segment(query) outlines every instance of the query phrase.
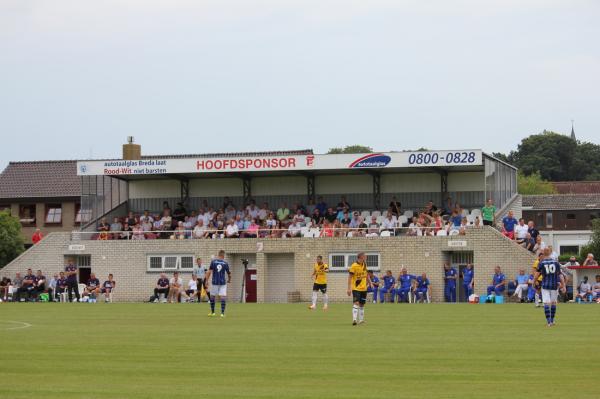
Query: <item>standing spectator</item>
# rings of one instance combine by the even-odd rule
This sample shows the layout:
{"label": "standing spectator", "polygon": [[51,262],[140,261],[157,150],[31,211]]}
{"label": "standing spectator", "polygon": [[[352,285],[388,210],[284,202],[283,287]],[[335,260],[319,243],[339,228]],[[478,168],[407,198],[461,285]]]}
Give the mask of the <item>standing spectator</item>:
{"label": "standing spectator", "polygon": [[512,209],[502,220],[503,228],[502,234],[512,240],[516,239],[515,238],[515,227],[518,223],[518,221],[514,217]]}
{"label": "standing spectator", "polygon": [[106,218],[102,217],[100,222],[98,226],[97,231],[99,232],[98,239],[101,240],[107,240],[111,237],[109,237],[110,225],[107,223]]}
{"label": "standing spectator", "polygon": [[394,216],[398,217],[401,213],[401,204],[397,199],[395,195],[394,195],[391,200],[389,207]]}
{"label": "standing spectator", "polygon": [[69,301],[72,302],[73,300],[73,292],[76,298],[75,301],[78,302],[80,301],[80,297],[78,285],[77,280],[77,272],[78,268],[77,267],[72,260],[69,260],[67,265],[65,267],[65,274],[67,281],[67,289]]}
{"label": "standing spectator", "polygon": [[463,284],[466,300],[468,303],[469,297],[474,293],[474,270],[473,266],[470,262],[462,272]]}
{"label": "standing spectator", "polygon": [[524,218],[520,218],[517,225],[515,226],[515,230],[516,242],[519,244],[523,244],[526,242],[528,234],[530,237],[529,228],[524,222]]}
{"label": "standing spectator", "polygon": [[120,221],[118,217],[114,217],[113,222],[110,226],[110,228],[112,239],[119,239],[119,235],[122,230],[123,226]]}
{"label": "standing spectator", "polygon": [[[187,214],[187,210],[182,202],[178,202],[176,207],[174,211],[173,212],[173,219],[177,222],[183,222]],[[132,224],[131,221],[128,223]]]}
{"label": "standing spectator", "polygon": [[488,199],[486,205],[481,209],[483,221],[484,226],[493,226],[495,223],[495,218],[496,208],[494,204],[493,205],[493,201],[490,197],[490,199]]}
{"label": "standing spectator", "polygon": [[340,202],[337,205],[337,209],[338,213],[341,212],[343,212],[345,210],[349,212],[351,209],[351,207],[345,196],[341,196]]}
{"label": "standing spectator", "polygon": [[518,274],[515,279],[516,288],[513,297],[517,297],[521,303],[525,302],[525,298],[523,298],[523,294],[528,292],[529,284],[528,286],[529,276],[525,274],[525,269],[520,269]]}
{"label": "standing spectator", "polygon": [[445,301],[447,302],[456,303],[456,282],[458,274],[455,268],[451,267],[449,263],[445,261],[444,266],[445,293],[444,291]]}
{"label": "standing spectator", "polygon": [[595,261],[594,256],[592,253],[588,253],[587,257],[586,258],[583,263],[583,266],[598,266],[598,264],[596,260]]}
{"label": "standing spectator", "polygon": [[35,245],[39,243],[43,238],[43,235],[40,229],[36,227],[35,231],[32,236],[32,243]]}
{"label": "standing spectator", "polygon": [[328,207],[326,203],[323,199],[323,197],[319,196],[317,200],[318,202],[316,206],[316,209],[318,209],[321,215],[325,215],[325,214],[327,211]]}
{"label": "standing spectator", "polygon": [[288,208],[286,203],[284,201],[281,206],[277,211],[277,218],[282,224],[283,225],[287,225],[290,214],[290,210]]}
{"label": "standing spectator", "polygon": [[506,277],[501,271],[500,266],[495,266],[495,273],[492,279],[492,285],[488,286],[487,291],[488,296],[494,293],[498,296],[502,295],[505,289],[506,281]]}

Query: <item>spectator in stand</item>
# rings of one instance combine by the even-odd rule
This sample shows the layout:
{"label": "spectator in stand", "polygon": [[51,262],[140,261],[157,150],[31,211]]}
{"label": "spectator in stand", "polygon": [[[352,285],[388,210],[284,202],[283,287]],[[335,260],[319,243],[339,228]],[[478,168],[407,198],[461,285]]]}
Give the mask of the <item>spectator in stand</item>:
{"label": "spectator in stand", "polygon": [[317,200],[316,210],[317,209],[318,209],[321,215],[325,215],[327,211],[328,207],[326,202],[324,201],[322,196],[319,196]]}
{"label": "spectator in stand", "polygon": [[153,218],[148,210],[144,210],[143,214],[140,218],[139,220],[142,225],[147,224],[151,225],[154,223],[154,219]]}
{"label": "spectator in stand", "polygon": [[533,221],[529,221],[528,224],[528,232],[531,236],[534,241],[536,241],[538,236],[539,236],[539,231],[535,228],[535,224]]}
{"label": "spectator in stand", "polygon": [[281,238],[285,236],[287,236],[287,234],[284,230],[283,226],[279,220],[277,220],[272,228],[270,228],[270,237],[273,238]]}
{"label": "spectator in stand", "polygon": [[261,222],[265,220],[266,220],[270,212],[268,208],[268,203],[266,202],[265,201],[262,205],[261,209],[258,212],[258,218]]}
{"label": "spectator in stand", "polygon": [[594,259],[594,255],[592,253],[588,253],[587,257],[586,258],[583,263],[583,266],[598,266],[598,262]]}
{"label": "spectator in stand", "polygon": [[277,211],[277,219],[283,224],[281,225],[286,225],[289,221],[290,211],[288,208],[286,203],[284,201],[281,206]]}
{"label": "spectator in stand", "polygon": [[547,247],[550,251],[550,258],[555,261],[558,261],[558,257],[559,257],[558,253],[554,250],[552,245],[548,245]]}
{"label": "spectator in stand", "polygon": [[460,228],[462,220],[462,216],[456,209],[454,210],[453,210],[449,219],[449,220],[452,224],[452,229],[454,229],[458,230]]}
{"label": "spectator in stand", "polygon": [[317,226],[317,227],[322,225],[324,219],[319,209],[317,208],[313,210],[312,217],[312,222],[313,226]]}
{"label": "spectator in stand", "polygon": [[196,225],[193,230],[193,238],[197,239],[201,239],[206,238],[208,234],[207,229],[202,218],[199,218]]}
{"label": "spectator in stand", "polygon": [[527,239],[527,235],[529,234],[529,226],[524,223],[524,219],[520,218],[517,225],[515,227],[515,238],[517,243],[520,244],[524,244]]}
{"label": "spectator in stand", "polygon": [[104,294],[105,302],[108,302],[110,299],[110,294],[112,293],[116,286],[116,281],[114,281],[113,274],[109,274],[107,280],[102,284],[101,293]]}
{"label": "spectator in stand", "polygon": [[593,299],[597,301],[599,301],[600,299],[600,275],[596,275],[595,278],[595,282],[592,286],[592,291]]}
{"label": "spectator in stand", "polygon": [[529,276],[525,274],[525,269],[520,269],[518,274],[515,278],[515,283],[516,287],[514,292],[513,297],[517,297],[521,303],[525,302],[524,294],[528,293],[529,284],[528,286]]}
{"label": "spectator in stand", "polygon": [[[240,214],[236,214],[234,218],[234,223],[238,230],[239,231],[245,230],[244,229],[244,220]],[[227,220],[229,220],[228,218]]]}
{"label": "spectator in stand", "polygon": [[372,293],[373,297],[372,301],[373,303],[377,303],[379,284],[380,281],[378,277],[374,274],[372,270],[368,270],[367,273],[371,282],[371,287],[370,285],[367,289],[367,293]]}
{"label": "spectator in stand", "polygon": [[107,240],[111,237],[109,237],[110,225],[107,223],[106,218],[102,217],[100,222],[98,226],[97,231],[99,232],[98,239],[101,240]]}
{"label": "spectator in stand", "polygon": [[588,281],[588,277],[584,276],[582,281],[579,285],[577,289],[577,298],[585,302],[589,300],[591,298],[592,294],[592,289],[591,285]]}
{"label": "spectator in stand", "polygon": [[311,198],[310,198],[307,205],[305,209],[306,215],[308,216],[313,214],[316,207],[314,200]]}
{"label": "spectator in stand", "polygon": [[397,199],[395,195],[394,195],[391,200],[389,207],[393,215],[397,217],[401,215],[401,204]]}
{"label": "spectator in stand", "polygon": [[[580,266],[579,262],[577,260],[576,256],[571,256],[569,259],[569,261],[562,265],[563,267],[567,268],[570,266]],[[562,268],[561,269],[562,271]]]}
{"label": "spectator in stand", "polygon": [[241,217],[241,215],[238,215],[236,209],[232,206],[231,205],[226,208],[225,207],[224,217],[229,220],[230,219],[234,219],[237,217]]}
{"label": "spectator in stand", "polygon": [[397,221],[395,217],[392,213],[392,212],[388,211],[385,218],[382,220],[381,227],[382,230],[390,231],[391,234],[395,234],[395,229],[397,226]]}
{"label": "spectator in stand", "polygon": [[524,248],[534,253],[535,241],[529,232],[526,235],[525,239],[522,244]]}
{"label": "spectator in stand", "polygon": [[533,252],[537,255],[535,256],[540,256],[538,255],[544,252],[542,251],[546,248],[546,244],[542,241],[542,236],[538,234],[535,245],[533,247]]}
{"label": "spectator in stand", "polygon": [[225,209],[229,206],[231,206],[235,207],[233,203],[230,198],[231,197],[225,196],[222,208]]}
{"label": "spectator in stand", "polygon": [[392,274],[391,270],[387,270],[383,278],[383,286],[380,286],[379,292],[380,296],[380,303],[385,303],[385,294],[390,294],[389,302],[394,302],[395,292],[395,279]]}
{"label": "spectator in stand", "polygon": [[228,223],[226,228],[225,233],[226,238],[239,238],[239,230],[238,226],[234,223],[234,220],[230,219]]}
{"label": "spectator in stand", "polygon": [[154,294],[152,298],[151,297],[151,302],[159,303],[160,295],[163,294],[164,296],[161,303],[166,303],[169,295],[170,288],[169,284],[169,280],[165,273],[161,273],[156,285],[154,289]]}
{"label": "spectator in stand", "polygon": [[451,215],[452,211],[453,211],[454,207],[452,200],[452,199],[449,195],[446,199],[446,201],[443,206],[442,216],[443,215]]}
{"label": "spectator in stand", "polygon": [[100,282],[98,278],[96,278],[95,273],[91,273],[89,278],[86,284],[83,295],[89,297],[88,301],[96,301],[97,297],[100,293]]}
{"label": "spectator in stand", "polygon": [[435,212],[437,212],[438,209],[434,204],[432,200],[430,200],[427,204],[423,212],[424,213],[430,216],[433,216]]}
{"label": "spectator in stand", "polygon": [[249,205],[247,206],[246,210],[248,215],[252,218],[258,218],[259,214],[259,209],[255,204],[254,200],[251,200]]}
{"label": "spectator in stand", "polygon": [[182,292],[183,282],[179,276],[179,272],[174,272],[173,276],[169,282],[169,288],[168,299],[170,303],[179,302],[180,293]]}
{"label": "spectator in stand", "polygon": [[43,238],[43,235],[40,229],[36,227],[35,231],[32,236],[32,241],[33,245],[35,245],[39,243]]}
{"label": "spectator in stand", "polygon": [[251,238],[257,238],[259,234],[259,227],[260,227],[255,218],[252,218],[247,230],[245,236]]}
{"label": "spectator in stand", "polygon": [[486,226],[494,226],[495,222],[495,215],[496,211],[497,211],[492,199],[490,199],[492,198],[488,199],[486,204],[481,210],[483,221],[483,225]]}
{"label": "spectator in stand", "polygon": [[407,235],[412,236],[422,236],[421,227],[416,217],[412,217],[412,221],[409,225],[409,229],[408,230]]}
{"label": "spectator in stand", "polygon": [[113,222],[110,226],[111,238],[117,240],[115,239],[119,239],[120,232],[122,231],[123,226],[120,221],[118,217],[114,217]]}
{"label": "spectator in stand", "polygon": [[487,292],[488,296],[494,293],[498,296],[502,295],[505,289],[506,283],[506,279],[505,275],[501,271],[500,266],[495,266],[495,273],[492,279],[492,284],[487,288]]}
{"label": "spectator in stand", "polygon": [[339,219],[336,219],[333,224],[334,236],[337,237],[345,237],[346,232],[341,224]]}
{"label": "spectator in stand", "polygon": [[171,216],[170,209],[165,208],[164,210],[163,208],[163,213],[160,221],[161,221],[162,230],[168,231],[172,229],[173,225],[173,219]]}
{"label": "spectator in stand", "polygon": [[367,233],[368,227],[368,226],[364,221],[363,217],[359,216],[357,220],[358,222],[358,226],[357,224],[356,230],[353,231],[353,236],[358,237],[365,237]]}
{"label": "spectator in stand", "polygon": [[369,223],[366,236],[369,237],[375,237],[379,236],[380,231],[380,227],[378,223],[377,222],[377,217],[375,216],[371,216],[371,222]]}
{"label": "spectator in stand", "polygon": [[359,227],[360,223],[362,220],[359,214],[359,212],[355,211],[354,211],[348,227],[352,229],[356,229]]}
{"label": "spectator in stand", "polygon": [[299,237],[301,234],[302,225],[299,217],[294,217],[293,221],[289,224],[287,233],[288,237]]}
{"label": "spectator in stand", "polygon": [[349,213],[347,210],[344,210],[343,214],[342,212],[342,217],[343,218],[339,219],[341,225],[349,226],[351,222],[350,215],[349,217]]}
{"label": "spectator in stand", "polygon": [[67,265],[65,267],[65,272],[67,287],[68,296],[69,302],[73,302],[73,292],[75,295],[75,301],[79,302],[80,298],[79,290],[77,280],[77,267],[72,260],[69,260]]}
{"label": "spectator in stand", "polygon": [[140,224],[138,223],[133,227],[132,232],[132,239],[137,240],[144,240],[145,238],[144,230]]}
{"label": "spectator in stand", "polygon": [[173,212],[173,219],[177,222],[183,222],[186,214],[187,214],[187,210],[182,202],[178,202],[176,207],[174,211]]}
{"label": "spectator in stand", "polygon": [[335,212],[334,211],[332,207],[328,208],[326,213],[324,217],[329,223],[333,223],[337,218],[337,213]]}
{"label": "spectator in stand", "polygon": [[132,211],[130,211],[125,219],[125,223],[127,223],[130,227],[136,225],[134,224],[138,221],[137,219]]}
{"label": "spectator in stand", "polygon": [[473,266],[470,262],[462,272],[463,285],[465,296],[466,301],[468,301],[470,296],[474,293],[474,270]]}
{"label": "spectator in stand", "polygon": [[464,216],[461,220],[461,224],[459,227],[459,235],[466,235],[466,229],[469,227],[467,218],[465,217]]}
{"label": "spectator in stand", "polygon": [[349,212],[351,209],[351,207],[345,196],[341,196],[340,201],[337,205],[337,209],[338,213],[341,212],[343,212],[345,210]]}
{"label": "spectator in stand", "polygon": [[333,227],[328,220],[325,220],[323,224],[323,228],[322,228],[320,233],[320,237],[334,237],[334,231]]}
{"label": "spectator in stand", "polygon": [[273,212],[269,212],[265,224],[267,228],[271,230],[276,227],[277,223],[277,221],[274,216],[275,216]]}
{"label": "spectator in stand", "polygon": [[120,235],[120,239],[125,240],[131,239],[130,238],[132,234],[132,228],[126,221],[123,225],[122,232]]}
{"label": "spectator in stand", "polygon": [[481,221],[479,217],[477,216],[476,216],[473,226],[473,227],[477,228],[481,227]]}
{"label": "spectator in stand", "polygon": [[515,238],[515,227],[518,223],[517,219],[515,218],[514,217],[513,212],[514,211],[510,210],[507,215],[502,219],[503,229],[502,234],[512,240],[516,239]]}

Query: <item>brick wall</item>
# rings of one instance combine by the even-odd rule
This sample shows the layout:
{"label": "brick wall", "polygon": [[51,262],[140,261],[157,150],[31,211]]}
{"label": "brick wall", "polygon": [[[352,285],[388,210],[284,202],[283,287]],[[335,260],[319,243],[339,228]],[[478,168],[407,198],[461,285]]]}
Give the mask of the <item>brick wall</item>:
{"label": "brick wall", "polygon": [[[233,277],[229,290],[229,298],[240,301],[243,268],[240,260],[247,257],[257,270],[257,302],[285,301],[289,290],[299,291],[302,301],[310,300],[312,284],[310,276],[315,257],[320,254],[327,259],[330,252],[353,252],[363,251],[380,253],[382,272],[388,269],[397,275],[404,264],[412,274],[427,273],[432,285],[433,301],[443,301],[443,262],[450,259],[451,251],[472,251],[475,267],[475,293],[483,293],[490,282],[495,265],[500,265],[509,279],[513,278],[521,267],[529,269],[533,261],[532,255],[491,228],[469,229],[467,236],[437,237],[341,238],[255,239],[205,240],[91,241],[70,241],[70,234],[53,233],[0,271],[0,275],[14,276],[17,271],[23,272],[26,268],[41,269],[48,276],[62,269],[68,256],[91,255],[92,270],[102,282],[109,273],[113,273],[118,284],[115,296],[118,301],[140,301],[149,298],[159,273],[147,271],[147,256],[153,254],[192,254],[202,257],[207,264],[220,248],[225,250],[232,269]],[[347,301],[346,290],[347,272],[329,272],[329,293],[332,301]],[[69,251],[69,244],[82,244],[86,248],[80,251]],[[187,284],[191,273],[185,272],[182,277]],[[452,246],[457,240],[461,246]]]}

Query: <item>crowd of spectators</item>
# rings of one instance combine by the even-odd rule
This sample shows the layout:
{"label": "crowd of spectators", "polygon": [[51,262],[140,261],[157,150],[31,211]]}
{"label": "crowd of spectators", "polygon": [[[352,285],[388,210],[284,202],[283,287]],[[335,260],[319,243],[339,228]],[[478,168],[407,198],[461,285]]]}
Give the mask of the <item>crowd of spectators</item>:
{"label": "crowd of spectators", "polygon": [[394,196],[385,212],[358,211],[354,209],[343,195],[335,206],[329,205],[320,196],[316,204],[311,201],[306,205],[297,203],[290,207],[284,202],[275,209],[265,202],[259,206],[252,200],[244,206],[237,206],[226,196],[221,206],[217,208],[211,207],[205,200],[200,209],[189,211],[182,203],[178,203],[174,210],[164,201],[162,211],[153,213],[147,210],[140,214],[129,212],[125,217],[114,217],[112,222],[103,217],[98,225],[96,238],[102,240],[129,239],[133,240],[156,239],[255,238],[285,238],[305,236],[339,237],[356,236],[363,237],[386,236],[404,234],[412,236],[466,234],[466,229],[480,227],[482,210],[476,209],[470,214],[458,203],[448,199],[442,208],[438,208],[431,200],[421,209],[415,213],[411,210],[402,212],[401,204]]}

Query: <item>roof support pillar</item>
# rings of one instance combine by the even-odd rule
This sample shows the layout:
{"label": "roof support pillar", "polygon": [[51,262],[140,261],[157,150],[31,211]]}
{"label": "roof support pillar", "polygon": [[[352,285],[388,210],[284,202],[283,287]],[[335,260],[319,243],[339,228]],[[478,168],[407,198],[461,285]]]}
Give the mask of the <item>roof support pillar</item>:
{"label": "roof support pillar", "polygon": [[243,197],[244,205],[247,205],[250,201],[252,197],[251,190],[251,177],[247,175],[242,176],[243,192]]}
{"label": "roof support pillar", "polygon": [[189,186],[189,179],[181,179],[180,182],[180,199],[184,206],[187,208],[189,204],[189,191],[190,193]]}
{"label": "roof support pillar", "polygon": [[374,172],[373,174],[372,172],[373,186],[373,205],[374,209],[379,210],[381,209],[381,182],[380,178],[381,176],[379,172]]}
{"label": "roof support pillar", "polygon": [[307,197],[308,201],[312,200],[314,204],[315,199],[316,201],[315,194],[315,176],[313,175],[308,175],[306,176],[307,182]]}
{"label": "roof support pillar", "polygon": [[439,172],[440,176],[440,180],[441,188],[440,186],[441,192],[441,204],[442,204],[446,203],[444,202],[448,195],[448,172],[445,170],[443,170]]}

